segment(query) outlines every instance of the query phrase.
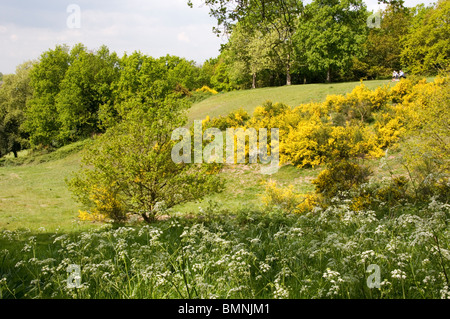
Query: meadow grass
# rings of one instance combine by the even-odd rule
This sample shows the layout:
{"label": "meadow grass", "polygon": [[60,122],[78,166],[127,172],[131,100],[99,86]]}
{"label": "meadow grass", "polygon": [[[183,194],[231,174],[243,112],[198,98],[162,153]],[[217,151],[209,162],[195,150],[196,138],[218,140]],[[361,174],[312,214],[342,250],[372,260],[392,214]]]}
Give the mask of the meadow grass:
{"label": "meadow grass", "polygon": [[171,211],[174,213],[185,214],[187,213],[191,214],[197,212],[199,208],[204,209],[208,206],[210,202],[215,202],[224,207],[231,210],[238,210],[246,206],[262,208],[262,196],[265,190],[265,183],[271,180],[276,181],[278,185],[285,186],[293,185],[296,193],[303,194],[314,191],[314,187],[311,182],[318,174],[320,170],[319,168],[300,169],[290,165],[281,166],[277,173],[270,175],[265,175],[261,173],[260,165],[248,164],[246,165],[225,165],[220,174],[221,178],[225,181],[225,188],[222,192],[205,196],[201,201],[185,203],[175,206]]}
{"label": "meadow grass", "polygon": [[77,218],[79,206],[72,198],[65,181],[74,171],[78,170],[80,162],[80,155],[79,150],[86,142],[79,143],[65,147],[55,152],[47,154],[29,155],[16,159],[19,164],[10,159],[7,166],[0,167],[0,229],[24,229],[37,230],[43,226],[47,231],[53,232],[57,230],[68,231],[87,229],[90,225],[78,223]]}
{"label": "meadow grass", "polygon": [[[378,216],[372,211],[353,212],[346,204],[338,203],[327,208],[300,215],[289,215],[273,210],[268,211],[246,208],[232,212],[218,205],[211,207],[190,219],[177,217],[149,225],[139,225],[132,227],[109,227],[66,235],[59,233],[44,237],[24,231],[0,231],[0,241],[13,243],[13,248],[0,249],[0,298],[113,298],[166,299],[215,298],[230,299],[289,298],[293,299],[338,298],[450,298],[446,262],[449,237],[450,206],[432,201],[427,205],[416,207],[409,206],[397,207],[395,216]],[[80,285],[76,288],[69,288],[67,268],[73,264],[80,266]],[[379,280],[370,278],[369,265],[376,265],[380,269]],[[379,288],[369,286],[370,283],[379,283]]]}

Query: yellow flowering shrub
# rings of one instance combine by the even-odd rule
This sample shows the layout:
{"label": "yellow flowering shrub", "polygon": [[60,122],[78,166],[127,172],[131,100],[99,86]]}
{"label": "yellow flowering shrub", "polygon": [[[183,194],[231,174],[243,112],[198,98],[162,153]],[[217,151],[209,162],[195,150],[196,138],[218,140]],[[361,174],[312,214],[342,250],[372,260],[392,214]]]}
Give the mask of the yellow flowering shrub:
{"label": "yellow flowering shrub", "polygon": [[312,103],[303,104],[295,108],[294,111],[300,114],[302,119],[308,119],[310,118],[319,119],[330,116],[329,115],[331,111],[336,110],[329,106],[326,102],[322,103],[310,102]]}
{"label": "yellow flowering shrub", "polygon": [[355,118],[363,120],[370,119],[371,112],[381,110],[389,101],[389,90],[387,86],[379,87],[372,91],[368,88],[362,82],[361,85],[357,86],[349,93],[345,95],[328,95],[323,105],[323,106],[327,107],[326,112],[336,112],[345,114],[348,119]]}
{"label": "yellow flowering shrub", "polygon": [[222,130],[229,127],[256,128],[267,128],[270,134],[270,128],[278,128],[280,136],[280,157],[281,163],[290,163],[299,167],[323,165],[333,159],[354,158],[378,158],[385,155],[385,149],[395,147],[405,131],[405,125],[411,121],[420,123],[420,117],[415,110],[419,107],[425,107],[430,97],[436,93],[447,79],[437,78],[434,82],[428,83],[424,80],[420,81],[408,79],[403,79],[391,88],[387,85],[371,90],[362,83],[354,88],[351,92],[345,95],[329,95],[323,103],[316,102],[306,103],[293,108],[281,103],[274,103],[267,101],[255,109],[251,117],[243,110],[235,111],[226,116],[205,120],[206,126],[211,127],[217,127]]}
{"label": "yellow flowering shrub", "polygon": [[387,113],[382,113],[378,118],[374,126],[377,138],[377,143],[380,148],[395,147],[400,137],[405,130],[403,123],[401,118],[397,117],[393,117]]}
{"label": "yellow flowering shrub", "polygon": [[246,124],[246,128],[254,128],[257,130],[264,128],[268,130],[268,134],[270,137],[270,131],[273,127],[279,129],[279,133],[280,141],[284,139],[287,134],[295,124],[295,127],[301,119],[301,117],[299,113],[282,103],[277,103],[273,104],[269,100],[262,105],[256,108],[252,116]]}
{"label": "yellow flowering shrub", "polygon": [[219,93],[216,90],[212,89],[205,85],[201,88],[197,89],[196,92],[199,92],[210,93],[214,95]]}
{"label": "yellow flowering shrub", "polygon": [[310,166],[314,167],[325,163],[326,159],[326,143],[332,129],[329,125],[326,125],[319,120],[315,119],[305,120],[298,123],[296,127],[291,129],[285,138],[280,140],[280,159],[282,163],[291,163],[299,167]]}
{"label": "yellow flowering shrub", "polygon": [[393,87],[392,87],[389,93],[390,99],[395,103],[401,103],[403,99],[403,97],[407,95],[408,94],[410,94],[413,89],[413,84],[412,80],[408,79],[402,79]]}
{"label": "yellow flowering shrub", "polygon": [[222,116],[211,118],[208,115],[203,122],[203,129],[214,127],[214,128],[218,128],[223,131],[229,128],[233,128],[244,127],[246,126],[246,122],[250,119],[250,115],[243,109],[239,109],[230,113],[226,116]]}
{"label": "yellow flowering shrub", "polygon": [[79,214],[78,217],[80,221],[103,222],[108,218],[105,215],[97,212],[92,212],[83,211],[79,210]]}
{"label": "yellow flowering shrub", "polygon": [[408,181],[406,177],[402,176],[398,176],[393,178],[391,182],[387,185],[379,188],[374,195],[377,200],[390,203],[405,198],[407,193]]}
{"label": "yellow flowering shrub", "polygon": [[313,182],[316,187],[316,193],[321,194],[326,199],[330,199],[342,192],[349,191],[368,181],[371,171],[370,169],[348,161],[333,161],[327,169],[323,170]]}
{"label": "yellow flowering shrub", "polygon": [[370,194],[365,194],[363,195],[362,195],[355,197],[351,200],[350,209],[354,211],[362,211],[370,207],[373,201],[373,200]]}
{"label": "yellow flowering shrub", "polygon": [[296,212],[301,213],[305,213],[309,211],[312,211],[315,207],[320,205],[320,201],[318,196],[316,195],[318,194],[310,193],[312,194],[307,194],[303,196],[302,202],[297,206],[296,211]]}
{"label": "yellow flowering shrub", "polygon": [[362,82],[360,85],[355,87],[350,93],[347,93],[346,98],[346,102],[349,103],[355,104],[357,103],[366,102],[370,101],[371,94],[371,90],[366,87]]}
{"label": "yellow flowering shrub", "polygon": [[293,185],[284,188],[278,187],[276,181],[270,180],[265,183],[265,191],[262,200],[266,207],[270,207],[277,206],[281,208],[287,212],[294,212],[297,207],[301,201],[301,195],[295,194]]}
{"label": "yellow flowering shrub", "polygon": [[124,210],[123,206],[119,199],[117,194],[113,191],[113,187],[109,188],[94,185],[91,190],[90,199],[94,205],[94,207],[91,212],[92,216],[105,216],[112,219],[117,221],[126,219],[126,214]]}
{"label": "yellow flowering shrub", "polygon": [[337,112],[341,111],[344,105],[346,105],[347,101],[347,98],[343,95],[328,95],[325,100],[324,105],[331,110],[333,110]]}
{"label": "yellow flowering shrub", "polygon": [[284,211],[290,213],[303,213],[312,210],[318,203],[316,194],[308,194],[304,195],[295,193],[293,184],[286,187],[279,187],[276,181],[270,180],[265,183],[265,191],[262,197],[262,200],[266,207],[272,208],[272,207],[276,206],[280,208]]}
{"label": "yellow flowering shrub", "polygon": [[377,87],[374,91],[371,91],[369,98],[372,106],[372,110],[376,111],[380,110],[386,106],[389,101],[390,97],[389,94],[389,89],[386,85],[381,87]]}

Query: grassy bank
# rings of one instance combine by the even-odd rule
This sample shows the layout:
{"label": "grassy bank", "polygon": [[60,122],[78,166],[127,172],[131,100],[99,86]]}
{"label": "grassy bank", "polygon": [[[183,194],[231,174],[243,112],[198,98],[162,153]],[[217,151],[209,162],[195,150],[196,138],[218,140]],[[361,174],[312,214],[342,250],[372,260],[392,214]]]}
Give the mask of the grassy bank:
{"label": "grassy bank", "polygon": [[[263,104],[267,100],[274,102],[284,103],[290,106],[294,107],[304,103],[324,101],[327,95],[336,94],[343,94],[351,92],[355,86],[359,85],[361,82],[347,82],[343,83],[321,84],[296,85],[270,88],[262,88],[250,90],[236,91],[218,94],[193,105],[189,112],[189,120],[196,120],[204,119],[208,115],[211,117],[216,117],[222,115],[226,115],[231,112],[241,108],[245,110],[251,114],[256,107]],[[392,81],[385,80],[364,81],[364,83],[369,89],[373,89],[379,86],[386,85],[393,85]]]}

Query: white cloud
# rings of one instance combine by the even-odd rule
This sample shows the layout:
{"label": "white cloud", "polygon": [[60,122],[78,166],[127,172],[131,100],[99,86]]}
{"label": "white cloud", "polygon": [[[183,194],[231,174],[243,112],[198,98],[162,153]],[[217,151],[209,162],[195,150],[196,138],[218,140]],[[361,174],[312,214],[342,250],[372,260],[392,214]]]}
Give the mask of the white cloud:
{"label": "white cloud", "polygon": [[190,39],[188,35],[183,31],[184,32],[179,33],[177,37],[180,42],[190,43]]}
{"label": "white cloud", "polygon": [[[24,2],[9,0],[0,4],[0,19],[5,22],[0,27],[0,71],[4,73],[11,73],[15,71],[16,66],[27,60],[38,58],[41,53],[60,44],[72,45],[81,42],[91,49],[95,49],[104,44],[121,56],[124,52],[131,53],[136,50],[155,57],[163,56],[167,54],[181,56],[200,63],[207,59],[218,55],[220,46],[223,41],[215,36],[211,30],[217,21],[209,16],[207,7],[200,8],[196,5],[192,9],[188,7],[187,0],[166,0],[162,1],[144,0],[130,0],[126,2],[116,1],[98,1],[78,0],[77,4],[81,7],[81,28],[71,29],[67,27],[66,21],[70,13],[66,13],[66,8],[72,1],[61,4],[58,0],[58,7],[52,2],[44,0],[39,8],[39,15],[33,8],[25,8]],[[42,15],[49,17],[42,20]],[[30,2],[29,7],[36,4]],[[11,11],[8,16],[7,10]]]}

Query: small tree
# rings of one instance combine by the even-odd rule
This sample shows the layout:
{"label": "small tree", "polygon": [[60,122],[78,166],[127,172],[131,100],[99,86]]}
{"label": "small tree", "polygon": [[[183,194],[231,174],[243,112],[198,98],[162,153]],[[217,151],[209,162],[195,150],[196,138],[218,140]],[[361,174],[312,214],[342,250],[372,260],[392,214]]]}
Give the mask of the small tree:
{"label": "small tree", "polygon": [[83,158],[83,167],[69,183],[71,189],[78,200],[90,208],[93,213],[99,213],[105,215],[118,222],[126,220],[128,214],[140,215],[145,221],[149,223],[154,221],[161,207],[170,208],[177,204],[198,199],[210,192],[219,191],[221,187],[221,182],[217,177],[209,173],[207,166],[198,166],[186,164],[175,164],[171,158],[172,148],[175,142],[171,140],[171,134],[174,129],[185,124],[186,119],[181,116],[179,102],[168,98],[166,102],[161,104],[157,107],[148,109],[138,102],[128,102],[133,104],[132,110],[122,122],[112,127],[103,135],[96,139]]}
{"label": "small tree", "polygon": [[271,68],[271,57],[270,59],[271,49],[268,40],[268,36],[266,36],[260,31],[255,28],[255,29],[244,28],[238,23],[233,30],[230,40],[227,45],[227,52],[229,55],[230,73],[234,75],[235,78],[246,78],[250,76],[252,80],[252,89],[256,88],[257,84],[257,74],[263,70]]}

